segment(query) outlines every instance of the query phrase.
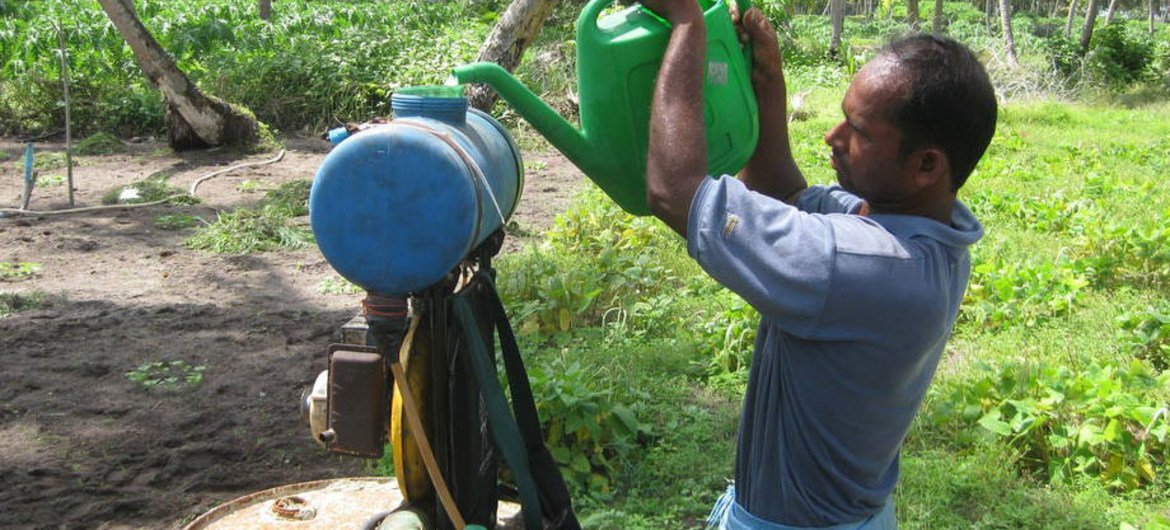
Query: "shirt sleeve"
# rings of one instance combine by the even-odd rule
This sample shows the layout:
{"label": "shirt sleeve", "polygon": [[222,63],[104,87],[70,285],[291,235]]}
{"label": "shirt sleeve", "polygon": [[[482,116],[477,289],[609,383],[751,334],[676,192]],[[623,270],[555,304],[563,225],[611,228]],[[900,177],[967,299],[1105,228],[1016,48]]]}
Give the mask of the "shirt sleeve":
{"label": "shirt sleeve", "polygon": [[796,207],[805,212],[827,214],[834,213],[857,214],[861,211],[864,204],[864,200],[836,185],[831,186],[813,186],[802,191],[800,196],[796,203]]}
{"label": "shirt sleeve", "polygon": [[808,335],[816,325],[830,288],[835,252],[832,227],[823,216],[806,213],[791,205],[748,190],[737,178],[725,176],[717,179],[705,179],[693,200],[688,220],[688,252],[708,274],[740,296],[786,331],[798,335]]}

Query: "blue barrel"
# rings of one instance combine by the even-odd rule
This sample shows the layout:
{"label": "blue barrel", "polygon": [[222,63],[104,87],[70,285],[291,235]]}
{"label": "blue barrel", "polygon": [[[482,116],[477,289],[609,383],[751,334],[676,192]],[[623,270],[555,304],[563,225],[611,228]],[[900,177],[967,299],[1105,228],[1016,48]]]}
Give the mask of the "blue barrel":
{"label": "blue barrel", "polygon": [[466,99],[444,87],[428,90],[401,91],[392,96],[393,120],[384,124],[373,124],[350,136],[334,135],[340,143],[326,156],[314,179],[309,200],[311,226],[323,255],[340,275],[368,291],[389,295],[404,295],[433,285],[511,217],[522,189],[522,162],[518,148],[503,126],[483,112],[468,108]]}

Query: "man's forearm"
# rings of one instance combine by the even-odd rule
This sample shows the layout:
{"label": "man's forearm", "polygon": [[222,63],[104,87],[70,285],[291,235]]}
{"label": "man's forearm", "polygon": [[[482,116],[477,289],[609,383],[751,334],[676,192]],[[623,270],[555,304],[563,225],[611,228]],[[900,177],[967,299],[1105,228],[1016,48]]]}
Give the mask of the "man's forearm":
{"label": "man's forearm", "polygon": [[792,155],[786,117],[787,107],[786,82],[783,73],[783,62],[776,32],[758,8],[752,8],[745,14],[742,24],[743,29],[752,42],[753,61],[752,72],[752,83],[759,107],[759,140],[754,155],[745,167],[740,176],[748,188],[783,201],[794,199],[796,193],[806,188],[807,184]]}
{"label": "man's forearm", "polygon": [[791,149],[786,117],[786,95],[784,85],[782,81],[776,86],[757,90],[760,118],[759,146],[740,175],[741,179],[749,189],[769,196],[784,202],[807,187],[807,183],[795,161]]}
{"label": "man's forearm", "polygon": [[690,204],[707,171],[707,152],[702,94],[706,46],[706,30],[699,11],[695,14],[674,22],[674,27],[656,82],[651,115],[649,149],[647,165],[647,197],[651,211],[673,229],[685,237]]}

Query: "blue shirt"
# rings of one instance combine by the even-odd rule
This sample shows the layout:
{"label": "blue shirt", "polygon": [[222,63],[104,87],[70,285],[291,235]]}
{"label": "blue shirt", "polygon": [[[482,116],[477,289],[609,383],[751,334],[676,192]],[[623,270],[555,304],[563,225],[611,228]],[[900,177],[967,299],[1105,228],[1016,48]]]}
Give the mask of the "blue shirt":
{"label": "blue shirt", "polygon": [[982,237],[982,227],[966,207],[956,201],[951,227],[920,216],[880,214],[858,216],[864,201],[838,187],[813,187],[804,191],[795,207],[751,191],[733,176],[705,180],[694,197],[688,222],[688,252],[714,278],[753,305],[762,315],[741,419],[735,477],[738,503],[759,518],[792,526],[815,527],[858,522],[882,510],[898,479],[900,446],[932,378],[954,321],[970,274],[969,246]]}

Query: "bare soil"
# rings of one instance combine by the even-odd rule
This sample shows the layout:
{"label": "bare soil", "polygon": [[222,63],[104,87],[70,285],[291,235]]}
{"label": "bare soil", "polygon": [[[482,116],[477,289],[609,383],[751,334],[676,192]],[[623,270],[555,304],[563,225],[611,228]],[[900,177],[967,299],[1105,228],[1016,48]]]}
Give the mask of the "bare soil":
{"label": "bare soil", "polygon": [[[211,254],[188,249],[184,243],[194,230],[162,230],[154,224],[159,215],[183,213],[211,221],[219,211],[251,204],[263,197],[262,189],[313,176],[328,147],[319,140],[288,138],[285,159],[272,165],[243,169],[206,181],[198,189],[202,204],[158,206],[58,216],[0,217],[0,262],[37,263],[41,269],[30,278],[0,282],[0,294],[43,292],[55,294],[50,305],[0,319],[0,528],[176,528],[218,504],[252,492],[290,483],[371,473],[369,462],[333,456],[315,446],[299,416],[300,394],[325,367],[327,344],[338,340],[339,328],[356,313],[361,295],[323,295],[317,286],[325,278],[337,276],[315,248],[247,255]],[[75,170],[76,206],[96,206],[105,192],[164,171],[172,184],[185,190],[198,177],[237,163],[267,160],[274,154],[244,155],[225,150],[173,154],[156,140],[131,144],[125,154],[77,157]],[[580,173],[556,153],[525,153],[530,169],[515,220],[525,238],[536,237],[584,184]],[[126,375],[146,363],[178,360],[205,368],[200,384],[173,390],[148,389]],[[0,208],[19,207],[23,173],[20,143],[0,140],[0,202]],[[37,187],[30,208],[39,212],[67,208],[65,185]],[[62,151],[62,145],[40,143],[37,156]],[[63,168],[40,172],[43,180],[66,173]],[[511,237],[505,253],[524,238]]]}

